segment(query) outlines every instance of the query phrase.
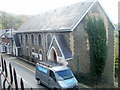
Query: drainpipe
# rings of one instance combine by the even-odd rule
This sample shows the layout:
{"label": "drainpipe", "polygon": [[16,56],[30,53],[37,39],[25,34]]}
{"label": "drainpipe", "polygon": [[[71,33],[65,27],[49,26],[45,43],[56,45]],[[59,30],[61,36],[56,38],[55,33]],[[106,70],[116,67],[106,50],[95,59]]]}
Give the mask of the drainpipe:
{"label": "drainpipe", "polygon": [[[2,72],[1,74],[2,70],[1,72],[1,66],[0,67],[0,90],[2,90],[2,83],[1,78]],[[1,65],[1,61],[0,64]]]}

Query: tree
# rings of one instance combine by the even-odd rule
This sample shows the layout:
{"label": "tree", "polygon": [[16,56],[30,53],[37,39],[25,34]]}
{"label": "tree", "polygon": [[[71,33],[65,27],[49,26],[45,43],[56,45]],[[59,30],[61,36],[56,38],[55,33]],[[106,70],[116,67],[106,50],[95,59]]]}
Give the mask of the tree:
{"label": "tree", "polygon": [[31,16],[23,15],[15,15],[11,14],[1,11],[0,12],[0,29],[10,29],[11,28],[18,29],[22,23],[23,23]]}

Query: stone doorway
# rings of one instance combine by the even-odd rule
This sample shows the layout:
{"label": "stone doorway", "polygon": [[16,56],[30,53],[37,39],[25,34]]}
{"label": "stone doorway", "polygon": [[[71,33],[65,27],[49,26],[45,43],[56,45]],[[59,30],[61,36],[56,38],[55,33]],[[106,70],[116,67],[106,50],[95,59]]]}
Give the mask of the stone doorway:
{"label": "stone doorway", "polygon": [[57,53],[55,49],[56,48],[51,48],[50,53],[48,57],[48,59],[56,63],[57,63]]}

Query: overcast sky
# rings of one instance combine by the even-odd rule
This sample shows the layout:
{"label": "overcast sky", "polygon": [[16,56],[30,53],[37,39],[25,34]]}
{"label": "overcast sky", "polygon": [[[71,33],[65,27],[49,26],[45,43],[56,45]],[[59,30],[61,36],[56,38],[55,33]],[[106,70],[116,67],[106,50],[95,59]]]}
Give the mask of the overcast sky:
{"label": "overcast sky", "polygon": [[[83,0],[1,0],[0,3],[0,10],[10,13],[19,14],[31,15],[35,15],[50,9],[55,9],[53,8],[61,7],[66,5],[71,4],[82,1],[85,1]],[[118,21],[118,1],[120,1],[120,0],[98,0],[107,13],[111,20],[112,21],[116,24]]]}

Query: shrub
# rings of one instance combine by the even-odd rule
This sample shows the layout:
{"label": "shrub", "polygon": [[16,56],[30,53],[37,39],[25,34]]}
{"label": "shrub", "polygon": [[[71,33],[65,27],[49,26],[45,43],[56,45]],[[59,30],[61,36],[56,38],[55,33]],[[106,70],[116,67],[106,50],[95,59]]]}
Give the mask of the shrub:
{"label": "shrub", "polygon": [[86,29],[88,34],[90,47],[90,73],[93,79],[95,79],[95,81],[99,81],[101,78],[105,65],[107,53],[107,49],[106,36],[106,31],[105,27],[104,22],[101,17],[90,17],[90,15],[87,19]]}

